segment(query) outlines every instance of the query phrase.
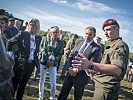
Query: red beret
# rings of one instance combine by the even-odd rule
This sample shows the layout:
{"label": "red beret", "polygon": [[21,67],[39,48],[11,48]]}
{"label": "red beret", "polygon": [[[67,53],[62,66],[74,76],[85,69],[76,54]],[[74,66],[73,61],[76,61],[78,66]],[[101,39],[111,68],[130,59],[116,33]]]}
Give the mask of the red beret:
{"label": "red beret", "polygon": [[103,30],[105,26],[113,25],[117,25],[119,28],[119,26],[118,22],[114,19],[108,19],[103,23],[102,28]]}

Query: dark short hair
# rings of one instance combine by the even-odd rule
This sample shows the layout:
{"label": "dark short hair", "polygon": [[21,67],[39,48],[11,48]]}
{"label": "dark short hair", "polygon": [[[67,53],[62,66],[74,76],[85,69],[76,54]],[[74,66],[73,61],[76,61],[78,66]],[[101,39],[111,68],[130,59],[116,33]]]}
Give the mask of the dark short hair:
{"label": "dark short hair", "polygon": [[95,31],[93,32],[96,33],[96,29],[94,27],[90,26],[85,29],[88,29]]}
{"label": "dark short hair", "polygon": [[77,38],[78,38],[78,35],[77,34],[73,34],[72,37]]}
{"label": "dark short hair", "polygon": [[0,15],[0,20],[4,20],[6,24],[7,22],[8,24],[8,17],[3,15]]}
{"label": "dark short hair", "polygon": [[15,21],[15,18],[10,18],[7,20],[11,21]]}

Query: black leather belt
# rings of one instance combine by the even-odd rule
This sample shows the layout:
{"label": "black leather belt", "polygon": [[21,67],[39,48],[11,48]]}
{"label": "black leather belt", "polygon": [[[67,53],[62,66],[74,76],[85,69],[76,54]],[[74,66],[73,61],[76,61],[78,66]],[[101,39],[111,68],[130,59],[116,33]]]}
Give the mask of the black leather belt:
{"label": "black leather belt", "polygon": [[34,60],[28,60],[28,63],[30,63],[34,62]]}

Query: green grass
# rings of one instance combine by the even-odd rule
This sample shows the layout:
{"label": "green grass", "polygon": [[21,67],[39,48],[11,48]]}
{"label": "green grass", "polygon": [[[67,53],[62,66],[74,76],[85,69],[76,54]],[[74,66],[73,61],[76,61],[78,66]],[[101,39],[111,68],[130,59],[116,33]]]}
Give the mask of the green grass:
{"label": "green grass", "polygon": [[[24,100],[38,100],[38,96],[39,88],[38,90],[39,80],[39,74],[36,81],[35,81],[31,75],[31,77],[26,88],[25,93],[23,99]],[[119,100],[133,100],[133,92],[129,91],[131,90],[131,83],[124,80],[121,82],[121,86],[119,96]],[[92,98],[94,89],[91,84],[87,84],[89,85],[86,85],[82,99],[83,100],[91,100]],[[44,100],[49,100],[50,88],[49,74],[47,72],[47,77],[46,77],[44,94]],[[59,81],[59,77],[61,73],[61,69],[63,68],[61,67],[59,72],[57,74],[57,81],[56,94],[56,98],[57,98],[60,92],[62,85],[63,81]],[[68,100],[74,100],[74,94],[73,96],[74,91],[73,88],[72,88],[67,99]],[[61,65],[62,66],[62,62]]]}
{"label": "green grass", "polygon": [[[26,88],[25,93],[23,99],[24,100],[37,100],[38,98],[38,88],[39,80],[39,76],[38,76],[36,81],[32,78],[34,77],[31,77]],[[131,87],[131,83],[124,80],[121,83],[121,87],[119,95],[119,100],[133,100],[133,94],[131,91],[130,93]],[[91,99],[93,95],[93,89],[91,84],[87,84],[89,85],[86,85],[84,92],[84,94],[82,98],[82,100],[91,100]],[[44,100],[49,100],[50,88],[49,75],[47,72],[47,75],[45,85],[44,96]],[[56,96],[57,98],[59,93],[63,82],[58,80],[58,79],[60,75],[61,71],[57,73],[57,85]],[[73,87],[72,89],[67,100],[74,100],[73,93]]]}

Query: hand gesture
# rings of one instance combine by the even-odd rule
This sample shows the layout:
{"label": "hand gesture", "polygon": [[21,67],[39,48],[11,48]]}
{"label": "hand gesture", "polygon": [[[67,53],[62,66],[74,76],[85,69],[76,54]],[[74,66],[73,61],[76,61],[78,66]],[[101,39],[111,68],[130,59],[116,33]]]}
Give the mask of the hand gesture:
{"label": "hand gesture", "polygon": [[77,55],[73,61],[72,59],[72,64],[73,68],[78,68],[80,70],[84,70],[88,69],[88,68],[91,64],[91,62],[82,54],[80,54],[80,57],[77,57]]}
{"label": "hand gesture", "polygon": [[49,60],[47,60],[46,66],[50,67],[53,66],[53,61]]}

